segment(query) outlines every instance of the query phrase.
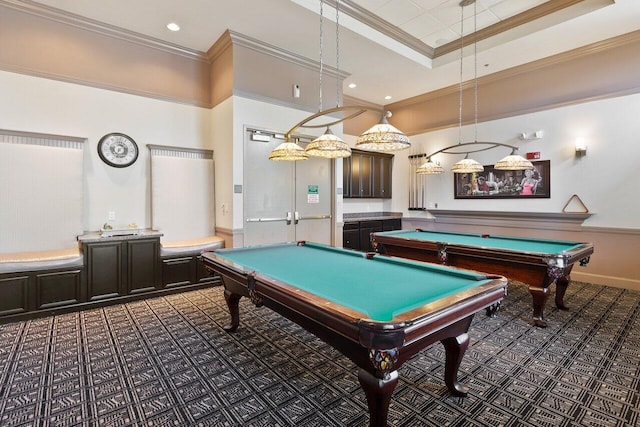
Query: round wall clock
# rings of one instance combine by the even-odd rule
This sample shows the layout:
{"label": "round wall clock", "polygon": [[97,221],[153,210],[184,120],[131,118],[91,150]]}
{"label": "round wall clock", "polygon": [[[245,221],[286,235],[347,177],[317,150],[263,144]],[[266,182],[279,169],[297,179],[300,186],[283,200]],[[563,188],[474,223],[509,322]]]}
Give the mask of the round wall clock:
{"label": "round wall clock", "polygon": [[107,164],[113,167],[121,168],[130,166],[137,160],[139,152],[138,147],[134,140],[125,134],[119,133],[109,133],[101,138],[97,147],[100,158]]}

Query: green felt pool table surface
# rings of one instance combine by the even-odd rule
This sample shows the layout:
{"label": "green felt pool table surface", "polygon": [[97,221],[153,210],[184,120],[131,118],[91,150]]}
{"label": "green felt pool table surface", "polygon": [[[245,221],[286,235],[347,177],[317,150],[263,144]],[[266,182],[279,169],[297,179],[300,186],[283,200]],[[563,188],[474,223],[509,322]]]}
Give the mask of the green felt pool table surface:
{"label": "green felt pool table surface", "polygon": [[400,230],[386,232],[376,233],[376,235],[419,240],[439,242],[450,244],[473,246],[521,252],[548,254],[558,254],[576,249],[583,244],[578,242],[529,238],[523,238],[504,236],[488,236],[480,234],[428,231],[424,230]]}
{"label": "green felt pool table surface", "polygon": [[395,259],[378,255],[369,260],[361,253],[307,242],[303,246],[290,243],[255,247],[217,250],[215,255],[247,270],[254,270],[259,273],[364,314],[371,320],[383,322],[437,300],[448,297],[491,281],[486,275],[408,260]]}

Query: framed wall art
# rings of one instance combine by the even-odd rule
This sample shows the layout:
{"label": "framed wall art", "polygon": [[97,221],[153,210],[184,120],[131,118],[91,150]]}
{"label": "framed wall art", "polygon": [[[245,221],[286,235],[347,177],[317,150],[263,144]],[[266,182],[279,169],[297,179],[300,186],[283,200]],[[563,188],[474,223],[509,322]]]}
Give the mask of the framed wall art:
{"label": "framed wall art", "polygon": [[454,181],[454,199],[477,199],[520,198],[550,198],[550,160],[544,161],[533,161],[534,169],[522,171],[513,171],[497,170],[490,166],[484,166],[484,171],[479,173],[467,173],[455,174]]}

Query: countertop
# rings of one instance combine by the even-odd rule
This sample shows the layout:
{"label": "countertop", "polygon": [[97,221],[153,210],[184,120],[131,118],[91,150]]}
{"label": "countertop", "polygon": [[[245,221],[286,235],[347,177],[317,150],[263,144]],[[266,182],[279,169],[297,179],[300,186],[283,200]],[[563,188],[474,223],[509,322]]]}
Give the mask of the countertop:
{"label": "countertop", "polygon": [[374,220],[402,219],[402,212],[366,212],[364,213],[345,213],[343,216],[343,223],[354,222]]}

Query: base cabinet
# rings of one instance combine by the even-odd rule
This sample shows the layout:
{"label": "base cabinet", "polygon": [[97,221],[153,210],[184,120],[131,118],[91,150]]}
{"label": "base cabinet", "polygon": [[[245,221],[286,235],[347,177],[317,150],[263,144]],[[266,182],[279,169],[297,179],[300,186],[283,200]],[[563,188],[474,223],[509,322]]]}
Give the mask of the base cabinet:
{"label": "base cabinet", "polygon": [[183,256],[163,257],[162,262],[162,283],[164,287],[169,288],[193,284],[202,284],[209,283],[215,280],[214,276],[210,275],[204,267],[199,254],[192,254]]}
{"label": "base cabinet", "polygon": [[0,274],[0,323],[90,308],[199,288],[221,283],[219,276],[211,276],[204,267],[199,253],[184,254],[160,257],[160,233],[153,232],[146,236],[102,238],[95,232],[78,237],[83,255],[83,259],[73,266],[44,269],[32,271],[7,272]]}
{"label": "base cabinet", "polygon": [[160,275],[159,238],[152,238],[110,241],[88,242],[83,245],[87,264],[88,278],[87,282],[89,301],[151,291],[161,287]]}
{"label": "base cabinet", "polygon": [[345,222],[343,230],[343,248],[352,249],[368,252],[374,252],[375,250],[371,245],[370,238],[370,234],[374,232],[398,230],[402,229],[402,222],[401,218],[394,218],[390,219],[354,221]]}

